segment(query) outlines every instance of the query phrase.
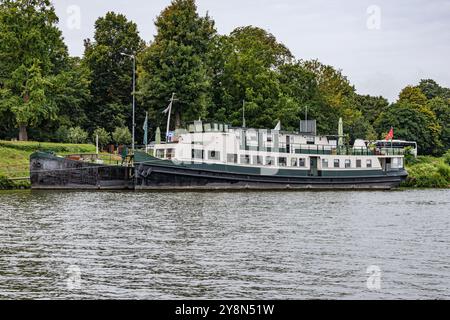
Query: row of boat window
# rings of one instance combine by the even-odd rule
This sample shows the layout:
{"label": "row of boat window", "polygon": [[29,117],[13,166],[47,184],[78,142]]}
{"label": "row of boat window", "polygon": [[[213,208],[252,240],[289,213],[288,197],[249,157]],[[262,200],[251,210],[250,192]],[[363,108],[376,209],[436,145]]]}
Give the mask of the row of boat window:
{"label": "row of boat window", "polygon": [[[274,166],[278,163],[278,166],[283,167],[288,166],[288,161],[286,157],[279,157],[267,156],[265,157],[257,155],[252,156],[248,155],[240,155],[239,164],[249,165],[251,164],[255,165],[259,165]],[[322,159],[322,168],[328,168],[332,167],[336,168],[340,168],[341,164],[341,159],[333,159],[333,163],[329,163],[329,159]],[[306,167],[306,158],[297,158],[295,157],[290,159],[291,160],[289,166],[292,167]],[[192,149],[192,159],[197,159],[201,160],[205,159],[204,156],[204,150]],[[208,160],[220,160],[220,151],[208,151]],[[227,163],[238,164],[238,154],[227,154]],[[345,159],[344,164],[345,168],[351,168],[352,164],[350,159]],[[366,159],[366,168],[372,168],[372,159]],[[362,168],[362,160],[357,158],[356,163],[356,168]]]}

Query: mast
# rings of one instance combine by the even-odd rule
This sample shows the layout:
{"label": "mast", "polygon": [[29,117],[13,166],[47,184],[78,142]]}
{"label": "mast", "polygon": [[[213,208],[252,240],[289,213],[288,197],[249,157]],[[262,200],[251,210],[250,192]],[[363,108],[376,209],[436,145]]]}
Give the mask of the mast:
{"label": "mast", "polygon": [[169,100],[170,102],[169,106],[162,112],[164,113],[168,113],[167,125],[166,130],[166,143],[169,135],[170,125],[171,114],[173,103],[173,102],[177,100],[177,99],[173,98],[175,97],[175,93],[172,93],[171,99]]}

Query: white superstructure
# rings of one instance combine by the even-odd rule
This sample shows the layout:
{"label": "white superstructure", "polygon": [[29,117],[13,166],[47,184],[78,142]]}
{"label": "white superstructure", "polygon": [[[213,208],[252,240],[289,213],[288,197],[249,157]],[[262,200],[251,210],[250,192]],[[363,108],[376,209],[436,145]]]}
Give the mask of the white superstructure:
{"label": "white superstructure", "polygon": [[308,171],[310,175],[335,175],[344,174],[348,171],[389,171],[402,169],[404,165],[404,149],[378,149],[358,139],[352,147],[338,145],[339,136],[319,136],[314,134],[276,130],[251,129],[247,128],[235,128],[216,123],[204,123],[198,121],[188,127],[188,130],[177,130],[172,136],[171,141],[157,144],[150,145],[153,155],[158,158],[182,162],[194,162],[240,166],[253,166],[267,168],[302,170]]}

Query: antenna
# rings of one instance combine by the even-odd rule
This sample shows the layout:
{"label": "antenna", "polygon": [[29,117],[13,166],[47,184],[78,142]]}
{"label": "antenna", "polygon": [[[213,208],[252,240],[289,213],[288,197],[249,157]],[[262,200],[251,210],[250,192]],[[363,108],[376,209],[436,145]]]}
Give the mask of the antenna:
{"label": "antenna", "polygon": [[245,98],[243,101],[243,107],[242,105],[243,111],[243,128],[247,127],[246,126],[245,115]]}

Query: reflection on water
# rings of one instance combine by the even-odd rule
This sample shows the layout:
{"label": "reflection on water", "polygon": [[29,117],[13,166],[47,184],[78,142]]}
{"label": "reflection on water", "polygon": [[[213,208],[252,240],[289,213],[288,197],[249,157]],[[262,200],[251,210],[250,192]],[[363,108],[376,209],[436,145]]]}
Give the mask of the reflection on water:
{"label": "reflection on water", "polygon": [[[373,298],[450,298],[450,190],[386,192],[337,192],[159,193],[119,192],[0,192],[0,298],[121,298],[154,299],[203,298],[207,299],[232,298],[248,299]],[[369,290],[367,269],[371,266],[380,267],[380,290]]]}

